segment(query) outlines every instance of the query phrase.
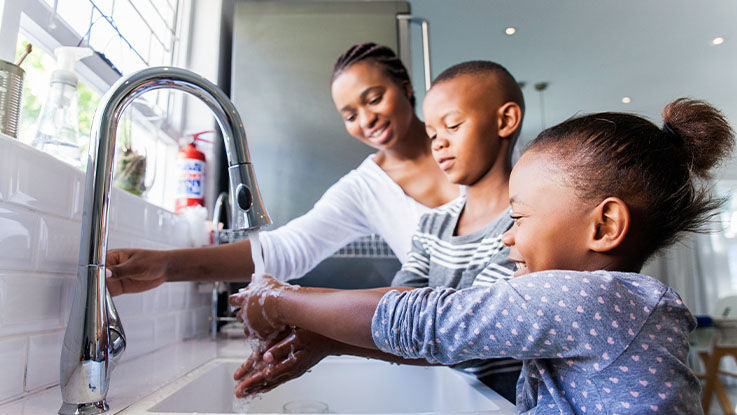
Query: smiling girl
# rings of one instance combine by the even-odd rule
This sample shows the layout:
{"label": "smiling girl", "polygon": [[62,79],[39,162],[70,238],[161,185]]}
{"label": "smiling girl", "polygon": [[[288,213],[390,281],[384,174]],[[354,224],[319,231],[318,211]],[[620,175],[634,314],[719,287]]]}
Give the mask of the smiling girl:
{"label": "smiling girl", "polygon": [[512,171],[509,191],[515,225],[502,238],[510,248],[510,256],[518,265],[517,278],[490,286],[464,289],[385,289],[346,291],[287,287],[268,277],[237,298],[249,330],[263,336],[283,325],[296,325],[340,341],[368,348],[372,347],[407,358],[423,358],[433,363],[451,364],[475,358],[513,357],[524,361],[524,369],[517,386],[517,408],[520,413],[551,414],[629,413],[700,414],[700,383],[686,365],[689,334],[696,322],[676,292],[653,278],[638,272],[647,259],[688,231],[698,231],[719,205],[704,183],[711,169],[731,152],[734,145],[733,131],[719,112],[702,101],[679,99],[665,107],[663,128],[632,114],[602,113],[575,118],[542,132],[532,143]]}

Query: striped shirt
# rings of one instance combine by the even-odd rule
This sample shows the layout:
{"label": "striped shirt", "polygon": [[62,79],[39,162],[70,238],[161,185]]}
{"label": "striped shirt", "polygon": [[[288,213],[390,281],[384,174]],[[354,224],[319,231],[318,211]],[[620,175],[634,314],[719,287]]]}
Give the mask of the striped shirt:
{"label": "striped shirt", "polygon": [[501,236],[512,226],[513,222],[508,209],[480,230],[464,235],[454,235],[459,218],[466,202],[465,195],[422,216],[417,231],[412,238],[412,247],[407,260],[392,281],[392,286],[466,288],[472,286],[493,284],[499,280],[505,280],[512,277],[515,265],[508,258],[509,248],[502,243]]}
{"label": "striped shirt", "polygon": [[[466,235],[454,235],[457,224],[466,202],[465,195],[447,204],[432,210],[421,217],[418,228],[412,239],[412,247],[407,260],[392,281],[392,286],[467,288],[473,286],[489,286],[497,282],[512,278],[514,271],[514,263],[508,259],[509,249],[501,242],[501,237],[513,224],[509,208],[482,229]],[[520,361],[512,359],[471,360],[455,366],[480,378],[502,373],[520,371],[522,366]]]}

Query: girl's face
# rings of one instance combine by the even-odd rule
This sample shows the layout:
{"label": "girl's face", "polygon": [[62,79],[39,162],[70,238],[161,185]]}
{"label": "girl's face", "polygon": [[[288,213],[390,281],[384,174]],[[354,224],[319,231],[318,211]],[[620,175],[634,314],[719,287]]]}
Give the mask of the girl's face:
{"label": "girl's face", "polygon": [[408,132],[414,116],[414,111],[408,97],[408,90],[400,87],[373,62],[366,61],[357,63],[346,70],[335,79],[331,87],[332,97],[337,109],[344,121],[346,130],[354,137],[374,148],[379,149],[388,148],[400,141]]}
{"label": "girl's face", "polygon": [[427,93],[423,103],[426,131],[432,142],[432,150],[435,160],[451,182],[464,185],[473,185],[489,171],[497,159],[500,143],[497,112],[503,103],[502,97],[489,92],[498,90],[494,80],[488,77],[482,78],[462,75],[434,85]]}
{"label": "girl's face", "polygon": [[565,182],[563,174],[556,166],[556,159],[543,152],[525,152],[513,169],[510,178],[509,186],[510,202],[514,223],[513,227],[502,236],[503,243],[510,247],[510,259],[517,264],[516,277],[531,272],[557,269],[570,270],[586,270],[585,261],[589,251],[587,243],[591,229],[589,218],[594,207],[578,198],[573,188]]}

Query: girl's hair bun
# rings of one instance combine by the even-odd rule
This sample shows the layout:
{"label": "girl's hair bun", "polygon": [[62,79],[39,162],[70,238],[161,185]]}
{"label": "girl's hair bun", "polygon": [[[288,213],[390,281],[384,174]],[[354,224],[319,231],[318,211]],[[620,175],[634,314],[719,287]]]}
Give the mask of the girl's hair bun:
{"label": "girl's hair bun", "polygon": [[685,98],[679,98],[666,106],[663,112],[664,127],[663,132],[676,143],[683,146],[684,156],[690,159],[691,172],[701,178],[708,178],[712,168],[731,154],[734,144],[734,133],[723,114],[718,110],[704,101]]}

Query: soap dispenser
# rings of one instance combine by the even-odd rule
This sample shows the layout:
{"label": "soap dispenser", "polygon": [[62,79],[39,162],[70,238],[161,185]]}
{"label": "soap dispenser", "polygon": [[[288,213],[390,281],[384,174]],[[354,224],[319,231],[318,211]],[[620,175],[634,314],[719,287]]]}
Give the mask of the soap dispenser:
{"label": "soap dispenser", "polygon": [[50,154],[78,168],[82,167],[82,147],[78,130],[78,100],[77,95],[78,79],[73,69],[75,62],[92,54],[92,49],[84,47],[60,47],[55,49],[57,65],[51,76],[49,90],[38,121],[35,137],[32,146]]}

